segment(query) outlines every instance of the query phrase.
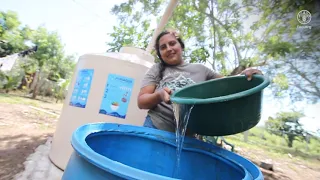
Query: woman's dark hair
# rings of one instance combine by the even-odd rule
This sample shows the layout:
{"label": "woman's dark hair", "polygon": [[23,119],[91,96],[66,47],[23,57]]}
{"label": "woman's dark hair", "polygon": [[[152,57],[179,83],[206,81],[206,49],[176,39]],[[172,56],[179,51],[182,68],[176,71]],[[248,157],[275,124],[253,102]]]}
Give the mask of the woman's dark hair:
{"label": "woman's dark hair", "polygon": [[162,32],[157,36],[155,44],[155,47],[154,47],[156,51],[157,55],[160,60],[160,64],[159,69],[160,67],[159,74],[160,81],[163,77],[163,71],[165,70],[165,66],[168,66],[167,62],[166,64],[165,62],[162,58],[160,52],[159,45],[160,47],[159,42],[160,38],[165,35],[168,34],[172,33],[177,39],[177,40],[180,44],[183,50],[184,50],[185,45],[184,44],[184,43],[180,37],[178,36],[177,32],[173,31],[166,30]]}

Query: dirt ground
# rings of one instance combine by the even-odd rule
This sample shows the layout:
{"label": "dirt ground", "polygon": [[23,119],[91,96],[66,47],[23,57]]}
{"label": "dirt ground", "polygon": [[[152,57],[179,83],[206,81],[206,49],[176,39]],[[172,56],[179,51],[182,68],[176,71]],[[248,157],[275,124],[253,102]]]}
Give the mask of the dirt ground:
{"label": "dirt ground", "polygon": [[290,158],[289,156],[286,156],[274,158],[266,156],[266,153],[263,151],[255,149],[250,149],[238,148],[237,153],[244,157],[246,157],[259,166],[263,160],[267,162],[270,161],[273,165],[273,171],[266,170],[261,168],[260,169],[264,175],[265,180],[320,180],[320,161],[316,159],[313,160],[308,163],[305,161],[298,160],[294,157]]}
{"label": "dirt ground", "polygon": [[[28,103],[8,103],[0,101],[0,176],[0,180],[11,180],[14,175],[24,170],[24,167],[23,163],[29,155],[33,153],[38,146],[46,142],[47,138],[53,135],[58,117],[51,114],[45,113],[33,108]],[[316,160],[315,161],[319,162],[317,165],[312,165],[308,164],[303,161],[299,161],[285,157],[281,157],[274,159],[267,157],[263,151],[251,149],[237,148],[237,153],[251,160],[258,165],[260,164],[260,160],[268,159],[272,159],[274,167],[274,171],[270,171],[261,169],[266,180],[315,180],[320,179],[320,162]],[[63,104],[54,104],[37,101],[37,107],[51,112],[57,114],[59,114]]]}
{"label": "dirt ground", "polygon": [[[33,153],[36,148],[40,145],[45,143],[48,137],[53,135],[57,118],[55,116],[43,113],[41,113],[37,110],[31,108],[27,105],[1,103],[0,106],[0,174],[0,180],[11,180],[15,174],[21,172],[24,168],[23,163],[29,155]],[[54,110],[56,108],[51,108]]]}

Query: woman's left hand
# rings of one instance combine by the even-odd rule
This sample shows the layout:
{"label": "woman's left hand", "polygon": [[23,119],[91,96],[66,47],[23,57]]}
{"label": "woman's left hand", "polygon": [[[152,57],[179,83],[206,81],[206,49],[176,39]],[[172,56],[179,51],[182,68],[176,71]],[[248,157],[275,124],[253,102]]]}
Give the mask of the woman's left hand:
{"label": "woman's left hand", "polygon": [[245,69],[245,70],[241,72],[241,74],[246,76],[248,81],[250,81],[252,78],[253,74],[261,74],[262,76],[262,72],[260,70],[251,68],[249,68]]}

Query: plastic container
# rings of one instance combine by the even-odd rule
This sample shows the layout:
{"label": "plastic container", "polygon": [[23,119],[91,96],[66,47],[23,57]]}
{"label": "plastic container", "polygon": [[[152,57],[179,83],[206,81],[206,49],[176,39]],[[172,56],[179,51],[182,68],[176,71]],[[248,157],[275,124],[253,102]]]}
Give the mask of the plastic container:
{"label": "plastic container", "polygon": [[68,91],[53,139],[52,145],[50,151],[49,157],[54,164],[64,170],[73,150],[70,143],[73,132],[80,126],[88,123],[101,122],[106,122],[142,126],[148,111],[139,109],[137,105],[137,97],[140,90],[141,82],[145,74],[152,65],[154,60],[153,56],[141,49],[129,47],[123,47],[120,52],[113,52],[98,54],[86,54],[81,56],[78,61],[76,69],[69,87]]}
{"label": "plastic container", "polygon": [[240,76],[236,76],[217,79],[195,84],[184,88],[177,91],[171,96],[171,100],[173,103],[180,104],[180,112],[184,112],[194,105],[189,118],[188,127],[188,131],[202,135],[213,136],[222,136],[235,134],[246,131],[259,123],[261,117],[261,113],[263,94],[263,89],[267,87],[270,83],[266,77],[261,75],[254,75],[251,81],[248,81],[246,77],[244,75]]}
{"label": "plastic container", "polygon": [[[62,178],[64,180],[71,180],[75,179],[79,180],[96,179],[102,180],[109,179],[128,179],[165,180],[174,179],[172,176],[176,160],[176,153],[175,134],[150,128],[116,124],[100,123],[95,123],[82,126],[73,133],[72,140],[72,144],[74,151],[69,161]],[[204,180],[208,179],[212,180],[217,179],[230,180],[243,179],[247,180],[252,179],[259,180],[264,178],[258,167],[246,159],[238,155],[219,147],[186,137],[181,156],[180,173],[177,178],[189,180],[200,179]]]}

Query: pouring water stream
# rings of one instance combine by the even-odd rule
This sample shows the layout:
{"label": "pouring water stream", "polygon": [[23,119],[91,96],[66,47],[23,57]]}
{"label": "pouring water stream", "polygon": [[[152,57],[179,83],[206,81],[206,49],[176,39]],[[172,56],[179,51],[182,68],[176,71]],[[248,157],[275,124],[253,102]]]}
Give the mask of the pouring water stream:
{"label": "pouring water stream", "polygon": [[188,105],[181,105],[174,103],[172,104],[173,108],[174,116],[175,120],[176,128],[175,134],[176,132],[176,146],[177,144],[176,155],[177,155],[176,164],[174,168],[173,175],[174,178],[178,178],[180,173],[180,161],[183,144],[186,131],[190,115],[194,105],[186,106]]}

